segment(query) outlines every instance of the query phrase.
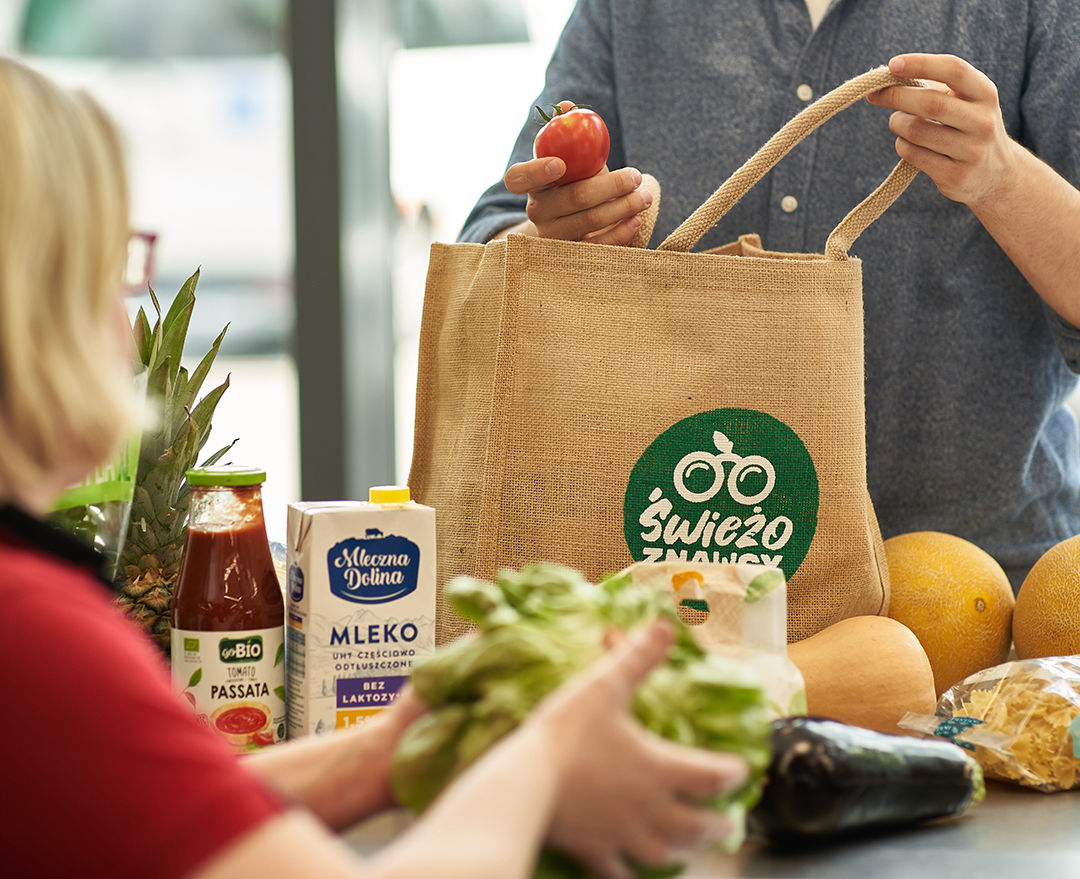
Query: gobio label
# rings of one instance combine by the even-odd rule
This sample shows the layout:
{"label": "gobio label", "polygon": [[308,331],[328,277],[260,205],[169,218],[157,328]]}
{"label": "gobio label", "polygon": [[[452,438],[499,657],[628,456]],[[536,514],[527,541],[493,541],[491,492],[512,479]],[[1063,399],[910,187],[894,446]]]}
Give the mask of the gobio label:
{"label": "gobio label", "polygon": [[762,411],[728,408],[699,413],[674,424],[652,442],[631,471],[624,499],[624,534],[633,558],[646,561],[747,562],[775,565],[790,579],[806,556],[816,528],[820,487],[813,461],[798,435],[787,425]]}
{"label": "gobio label", "polygon": [[219,656],[221,661],[225,663],[233,663],[256,662],[263,658],[263,640],[261,636],[252,636],[247,638],[237,639],[222,638],[219,642]]}

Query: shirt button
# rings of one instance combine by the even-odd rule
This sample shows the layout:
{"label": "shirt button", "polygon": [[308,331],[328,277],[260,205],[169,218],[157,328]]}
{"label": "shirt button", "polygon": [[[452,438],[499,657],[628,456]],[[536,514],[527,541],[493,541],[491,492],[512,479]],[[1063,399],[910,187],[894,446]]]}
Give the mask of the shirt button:
{"label": "shirt button", "polygon": [[814,95],[812,87],[809,84],[803,83],[798,86],[796,90],[796,94],[799,99],[805,102],[810,102]]}
{"label": "shirt button", "polygon": [[791,213],[797,210],[798,206],[798,201],[794,196],[786,195],[781,199],[780,206],[785,213]]}

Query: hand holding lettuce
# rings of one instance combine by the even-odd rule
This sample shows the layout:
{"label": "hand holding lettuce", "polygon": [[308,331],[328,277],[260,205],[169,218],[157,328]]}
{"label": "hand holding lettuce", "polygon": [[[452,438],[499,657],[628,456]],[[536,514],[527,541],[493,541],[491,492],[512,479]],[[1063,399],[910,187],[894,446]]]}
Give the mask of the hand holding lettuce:
{"label": "hand holding lettuce", "polygon": [[[632,712],[646,729],[682,745],[732,753],[747,760],[750,779],[735,791],[708,797],[698,789],[687,795],[729,817],[733,831],[725,841],[731,848],[741,840],[744,812],[760,795],[761,776],[769,757],[769,726],[759,682],[739,663],[703,652],[665,595],[632,585],[629,576],[617,576],[595,586],[576,572],[553,565],[534,565],[517,572],[502,571],[494,584],[462,577],[450,584],[447,595],[455,609],[478,626],[479,634],[447,646],[416,667],[412,685],[431,710],[408,730],[397,747],[391,770],[391,784],[398,800],[412,809],[424,809],[449,782],[493,744],[519,725],[548,694],[602,656],[613,631],[633,631],[660,617],[670,620],[675,641],[665,661],[644,680],[633,698]],[[604,792],[633,791],[652,759],[697,756],[635,732],[642,751],[640,758],[605,767]],[[538,876],[584,876],[586,870],[573,860],[545,851],[538,868]],[[581,751],[593,744],[586,737],[603,734],[599,727],[567,723],[566,736],[582,736]],[[659,809],[671,794],[650,778],[645,787]],[[577,800],[578,821],[588,820],[588,805]],[[552,839],[559,846],[560,815],[556,815]],[[612,724],[618,722],[618,710],[612,711]]]}

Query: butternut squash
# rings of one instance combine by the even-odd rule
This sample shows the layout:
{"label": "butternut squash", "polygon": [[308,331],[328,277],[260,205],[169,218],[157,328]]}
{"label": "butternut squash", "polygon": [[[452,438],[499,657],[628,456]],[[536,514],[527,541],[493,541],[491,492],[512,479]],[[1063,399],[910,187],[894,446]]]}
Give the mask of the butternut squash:
{"label": "butternut squash", "polygon": [[808,713],[883,732],[903,732],[896,724],[908,711],[933,714],[937,700],[933,673],[928,657],[914,633],[902,623],[887,617],[857,616],[840,621],[805,639],[788,645],[789,657],[802,673],[805,682]]}

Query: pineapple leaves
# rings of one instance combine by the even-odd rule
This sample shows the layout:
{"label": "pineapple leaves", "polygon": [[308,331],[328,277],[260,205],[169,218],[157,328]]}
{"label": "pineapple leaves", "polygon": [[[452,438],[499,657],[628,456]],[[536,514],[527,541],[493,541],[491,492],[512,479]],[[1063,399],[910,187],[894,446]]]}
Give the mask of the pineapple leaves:
{"label": "pineapple leaves", "polygon": [[[175,450],[185,463],[177,474],[178,478],[171,496],[179,500],[186,495],[186,484],[180,484],[185,472],[196,464],[198,454],[209,438],[211,418],[220,398],[229,385],[228,376],[223,383],[207,394],[189,414],[174,439],[170,452]],[[232,447],[232,443],[222,451],[222,455]]]}
{"label": "pineapple leaves", "polygon": [[[163,318],[160,303],[152,286],[149,292],[157,317],[152,332],[145,314],[141,309],[134,330],[139,352],[143,365],[153,372],[163,360],[170,362],[170,377],[174,382],[180,367],[184,345],[195,301],[194,293],[199,276],[197,271],[185,281]],[[149,344],[141,341],[139,336],[149,336]]]}
{"label": "pineapple leaves", "polygon": [[144,361],[144,366],[149,370],[155,366],[157,361],[157,356],[161,346],[162,334],[161,307],[152,286],[148,286],[149,294],[155,310],[156,317],[152,332],[149,351]]}
{"label": "pineapple leaves", "polygon": [[[178,440],[196,404],[196,398],[216,358],[228,327],[219,334],[192,374],[182,366],[181,359],[195,301],[194,295],[200,274],[198,269],[183,285],[162,319],[160,303],[152,289],[151,296],[158,318],[151,332],[144,313],[137,319],[134,330],[141,357],[149,370],[148,395],[159,407],[160,429],[154,437],[148,437],[147,457],[152,460]],[[200,429],[204,442],[209,421],[209,416],[201,419]],[[220,395],[219,391],[209,407],[211,413]]]}
{"label": "pineapple leaves", "polygon": [[217,355],[229,325],[227,324],[214,341],[210,349],[200,362],[195,371],[190,377],[184,390],[185,408],[190,409],[190,404],[198,393]]}
{"label": "pineapple leaves", "polygon": [[186,285],[179,293],[162,324],[163,329],[161,347],[158,353],[164,362],[170,363],[171,367],[170,377],[175,381],[181,365],[184,344],[195,300],[188,291],[185,306],[177,312],[176,305],[184,296]]}
{"label": "pineapple leaves", "polygon": [[[225,446],[219,449],[199,465],[200,469],[212,466],[231,450],[239,440],[239,438],[235,438]],[[189,490],[186,484],[179,490],[178,501],[185,498]]]}
{"label": "pineapple leaves", "polygon": [[[178,572],[183,543],[187,512],[187,502],[163,507],[157,493],[162,483],[159,478],[152,478],[144,485],[137,485],[134,493],[128,537],[123,547],[119,571],[130,565],[138,566],[144,556],[155,556],[158,560],[167,579]],[[155,477],[161,474],[154,472]]]}
{"label": "pineapple leaves", "polygon": [[226,376],[224,382],[204,396],[190,414],[190,423],[194,424],[197,431],[200,435],[195,452],[200,451],[208,438],[211,419],[218,402],[230,383],[230,377]]}
{"label": "pineapple leaves", "polygon": [[230,443],[213,453],[210,457],[203,461],[200,467],[204,468],[212,466],[216,463],[226,454],[230,451],[239,439],[240,438],[235,438]]}
{"label": "pineapple leaves", "polygon": [[[194,295],[202,268],[197,268],[193,274],[185,281],[174,300],[165,318],[165,325],[172,323],[181,318],[182,312],[190,310],[194,303]],[[184,324],[185,334],[187,324]]]}
{"label": "pineapple leaves", "polygon": [[[141,560],[150,556],[159,561],[166,577],[175,576],[182,547],[189,503],[185,472],[196,465],[200,451],[210,436],[212,415],[229,383],[229,378],[196,403],[198,395],[212,367],[229,326],[221,331],[192,374],[184,368],[181,361],[195,301],[195,293],[200,273],[198,269],[183,284],[163,317],[161,305],[152,287],[149,291],[156,317],[152,328],[144,308],[137,313],[132,329],[137,355],[147,372],[147,404],[156,408],[154,426],[144,430],[131,512],[131,522],[122,557],[122,565],[139,565]],[[213,455],[210,464],[231,450],[232,443]]]}
{"label": "pineapple leaves", "polygon": [[153,333],[144,309],[141,306],[134,321],[133,330],[136,352],[139,359],[139,363],[145,367],[149,362],[153,337]]}
{"label": "pineapple leaves", "polygon": [[[179,444],[168,449],[161,455],[150,469],[145,482],[145,486],[151,497],[158,499],[159,506],[155,510],[154,519],[171,531],[173,524],[168,514],[176,510],[175,500],[183,483],[185,468],[177,465],[188,457],[188,449]],[[165,507],[160,505],[161,500],[166,500],[169,506]]]}
{"label": "pineapple leaves", "polygon": [[167,406],[163,418],[163,424],[167,426],[169,435],[176,437],[188,416],[191,406],[193,394],[189,394],[188,372],[182,365],[177,372],[171,386],[171,391],[167,399]]}

